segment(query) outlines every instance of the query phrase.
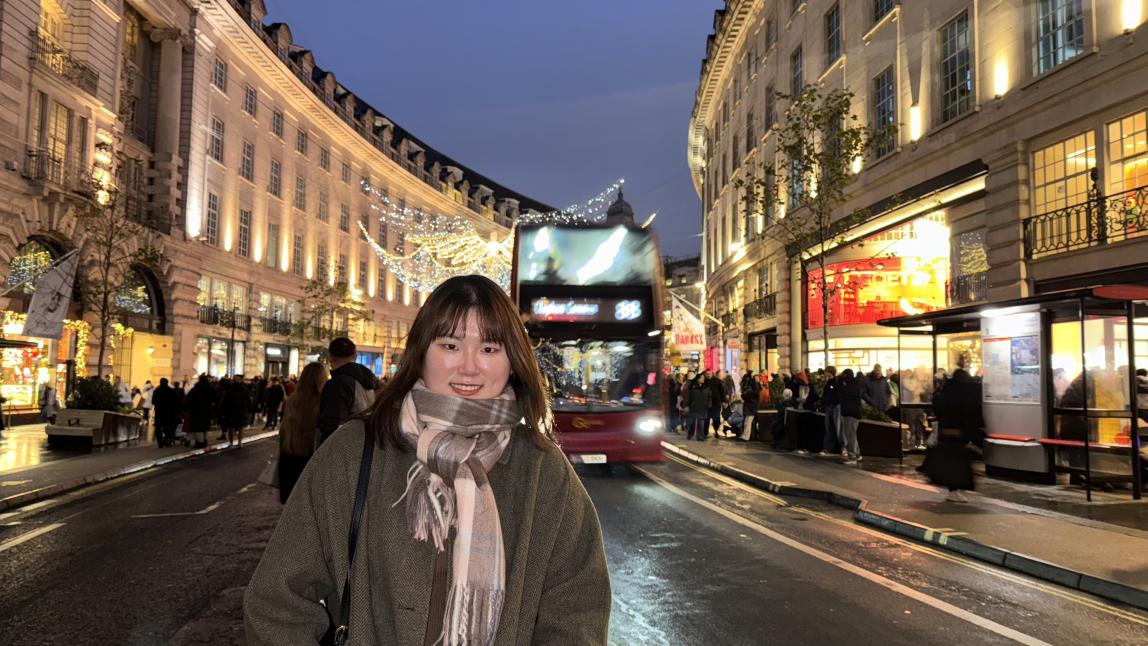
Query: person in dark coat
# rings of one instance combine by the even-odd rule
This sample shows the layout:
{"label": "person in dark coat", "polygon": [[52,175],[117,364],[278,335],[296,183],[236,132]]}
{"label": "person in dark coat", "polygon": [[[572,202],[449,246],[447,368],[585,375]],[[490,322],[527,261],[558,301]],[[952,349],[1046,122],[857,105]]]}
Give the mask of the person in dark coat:
{"label": "person in dark coat", "polygon": [[743,429],[740,439],[745,442],[752,439],[760,395],[761,385],[752,370],[747,370],[741,381],[740,386],[742,402],[743,424]]}
{"label": "person in dark coat", "polygon": [[266,388],[264,395],[264,402],[266,413],[266,421],[264,429],[273,429],[277,427],[279,420],[280,414],[286,395],[285,390],[280,382],[279,377],[272,377],[270,383]]}
{"label": "person in dark coat", "polygon": [[179,423],[182,411],[177,391],[170,386],[166,378],[161,378],[158,386],[152,392],[152,405],[154,416],[156,439],[159,447],[170,446],[174,438],[175,430]]}
{"label": "person in dark coat", "polygon": [[972,490],[974,485],[971,457],[966,444],[978,437],[983,426],[980,390],[979,384],[966,370],[967,358],[962,354],[958,359],[958,368],[953,375],[933,397],[934,410],[938,420],[938,443],[929,449],[921,469],[934,483],[949,488],[948,501],[963,503],[968,501],[960,490]]}
{"label": "person in dark coat", "polygon": [[883,372],[880,364],[875,364],[872,372],[862,378],[861,391],[863,400],[879,412],[886,413],[892,406],[892,391],[889,381]]}
{"label": "person in dark coat", "polygon": [[200,375],[196,384],[185,397],[185,406],[188,411],[189,428],[188,432],[194,434],[196,448],[202,448],[207,446],[207,436],[212,422],[215,417],[218,399],[218,394],[206,375]]}
{"label": "person in dark coat", "polygon": [[709,390],[710,394],[708,417],[708,422],[712,425],[715,438],[721,435],[724,421],[721,414],[723,405],[728,395],[725,390],[722,378],[722,371],[718,369],[717,373],[712,373],[707,370],[705,384]]}
{"label": "person in dark coat", "polygon": [[242,375],[235,375],[224,393],[219,406],[220,410],[219,415],[223,436],[231,443],[247,424],[251,404],[250,397],[250,390],[244,380]]}
{"label": "person in dark coat", "polygon": [[668,380],[668,394],[669,396],[667,409],[668,413],[667,427],[676,434],[680,421],[680,413],[678,407],[679,397],[682,391],[682,373],[674,373]]}
{"label": "person in dark coat", "polygon": [[840,414],[839,385],[835,366],[830,366],[825,370],[826,380],[821,399],[821,405],[825,414],[825,427],[821,455],[825,456],[836,455],[842,452],[839,434],[840,424]]}
{"label": "person in dark coat", "polygon": [[374,400],[374,393],[378,387],[379,383],[375,375],[365,366],[356,362],[357,348],[353,341],[345,337],[338,337],[330,342],[328,349],[330,365],[330,378],[323,387],[319,407],[318,427],[320,434],[320,442],[325,441],[338,427],[366,409]]}
{"label": "person in dark coat", "polygon": [[855,377],[852,369],[845,369],[838,380],[837,394],[839,403],[840,415],[840,437],[846,456],[845,465],[855,465],[862,459],[857,438],[857,430],[861,419],[862,399],[862,383],[863,377]]}
{"label": "person in dark coat", "polygon": [[694,439],[701,441],[705,440],[708,434],[708,428],[711,405],[712,392],[707,384],[706,373],[701,373],[689,384],[684,398],[686,403],[688,415],[687,430],[687,440]]}

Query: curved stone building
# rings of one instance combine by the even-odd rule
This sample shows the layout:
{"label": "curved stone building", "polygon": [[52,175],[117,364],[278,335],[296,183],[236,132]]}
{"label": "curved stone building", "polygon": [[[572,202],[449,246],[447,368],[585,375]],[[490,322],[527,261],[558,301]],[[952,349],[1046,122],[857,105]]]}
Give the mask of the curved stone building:
{"label": "curved stone building", "polygon": [[[1,390],[17,410],[32,408],[41,383],[66,387],[70,373],[96,372],[94,338],[80,321],[94,322],[74,301],[68,328],[60,340],[20,337],[31,285],[20,283],[72,249],[85,249],[86,234],[76,212],[90,202],[92,177],[109,176],[128,217],[146,228],[145,240],[124,240],[125,248],[162,247],[164,258],[125,266],[114,337],[105,369],[136,385],[165,376],[183,381],[197,374],[294,374],[335,334],[347,333],[361,345],[361,360],[379,373],[388,370],[423,297],[380,262],[358,229],[360,221],[380,247],[405,254],[403,227],[381,224],[373,208],[385,195],[391,205],[415,216],[464,218],[486,239],[504,240],[519,212],[552,210],[456,162],[407,132],[317,64],[317,55],[294,41],[288,24],[266,24],[263,0],[8,0],[2,11],[0,142],[0,263],[13,290],[6,295],[4,337],[18,347],[3,348]],[[346,284],[351,300],[372,313],[367,320],[356,320],[341,310],[319,321],[303,310],[304,287],[312,280]]]}

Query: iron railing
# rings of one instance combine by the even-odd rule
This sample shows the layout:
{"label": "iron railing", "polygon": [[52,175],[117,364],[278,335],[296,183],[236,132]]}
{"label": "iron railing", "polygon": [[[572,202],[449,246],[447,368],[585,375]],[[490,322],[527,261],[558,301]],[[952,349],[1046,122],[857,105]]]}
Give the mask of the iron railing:
{"label": "iron railing", "polygon": [[292,335],[293,325],[291,321],[277,318],[278,317],[260,317],[261,328],[264,333],[286,336]]}
{"label": "iron railing", "polygon": [[776,293],[772,293],[763,297],[757,299],[747,304],[744,308],[744,315],[746,319],[757,318],[766,318],[776,316]]}
{"label": "iron railing", "polygon": [[333,339],[339,337],[349,337],[349,331],[345,329],[336,329],[324,326],[314,325],[310,327],[312,339]]}
{"label": "iron railing", "polygon": [[172,226],[172,218],[170,213],[166,213],[152,205],[147,204],[145,196],[140,195],[127,195],[123,197],[125,218],[147,228],[166,235],[170,235]]}
{"label": "iron railing", "polygon": [[87,195],[91,194],[94,188],[91,172],[87,166],[62,159],[43,149],[28,149],[26,152],[23,176],[30,181],[37,184],[51,184],[63,189]]}
{"label": "iron railing", "polygon": [[202,305],[199,308],[197,317],[199,322],[224,328],[250,331],[251,327],[251,316],[247,314],[239,313],[233,310],[224,309],[217,306]]}
{"label": "iron railing", "polygon": [[37,30],[31,30],[32,48],[32,59],[44,68],[65,79],[94,96],[98,93],[99,73],[85,63],[73,57],[71,53],[57,45]]}
{"label": "iron railing", "polygon": [[1143,208],[1148,197],[1148,185],[1112,196],[1106,196],[1097,189],[1095,168],[1093,172],[1093,187],[1084,203],[1027,218],[1024,222],[1024,242],[1026,259],[1034,259],[1076,250],[1089,248],[1140,237],[1148,236],[1148,215]]}
{"label": "iron railing", "polygon": [[987,271],[981,271],[957,276],[948,282],[947,289],[948,305],[956,305],[978,302],[986,300],[988,290]]}

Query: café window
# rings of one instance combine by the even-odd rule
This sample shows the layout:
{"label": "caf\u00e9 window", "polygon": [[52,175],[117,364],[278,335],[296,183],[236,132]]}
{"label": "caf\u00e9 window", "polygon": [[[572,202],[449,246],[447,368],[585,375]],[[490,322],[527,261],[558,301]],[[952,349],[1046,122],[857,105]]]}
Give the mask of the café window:
{"label": "caf\u00e9 window", "polygon": [[1087,200],[1090,183],[1089,172],[1095,165],[1096,157],[1094,132],[1087,131],[1037,150],[1033,154],[1033,166],[1034,188],[1033,205],[1036,215],[1081,204]]}
{"label": "caf\u00e9 window", "polygon": [[1148,111],[1140,111],[1114,122],[1107,124],[1108,194],[1112,195],[1137,189],[1148,185],[1148,129],[1145,124],[1148,119]]}

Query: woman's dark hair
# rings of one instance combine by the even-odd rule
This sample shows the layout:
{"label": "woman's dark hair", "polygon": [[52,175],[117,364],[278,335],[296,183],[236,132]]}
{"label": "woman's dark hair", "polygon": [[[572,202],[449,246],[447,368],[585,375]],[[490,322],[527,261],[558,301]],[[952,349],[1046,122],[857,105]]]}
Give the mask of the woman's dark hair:
{"label": "woman's dark hair", "polygon": [[422,375],[423,362],[428,348],[434,340],[452,334],[465,323],[467,313],[474,310],[484,342],[493,342],[501,345],[509,360],[511,373],[509,384],[513,387],[518,405],[531,440],[541,449],[548,450],[556,447],[551,438],[553,419],[543,378],[517,308],[507,294],[494,281],[479,275],[452,277],[435,288],[417,314],[410,328],[405,349],[397,369],[366,414],[379,439],[380,445],[389,444],[401,450],[409,448],[402,438],[400,411],[404,399]]}

